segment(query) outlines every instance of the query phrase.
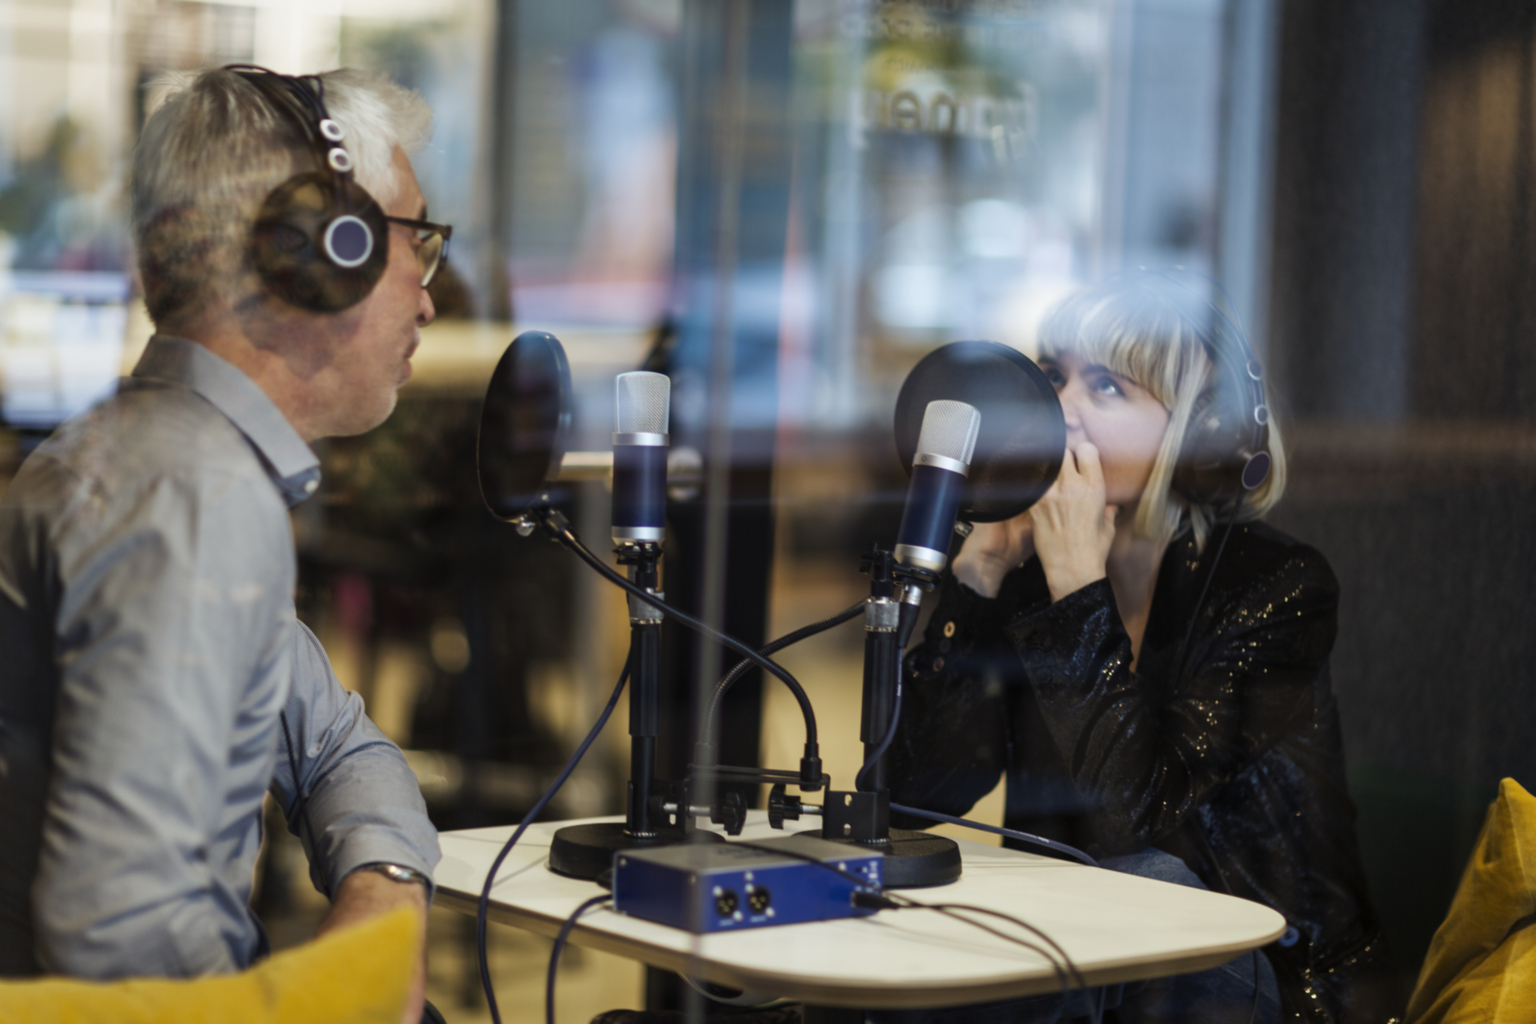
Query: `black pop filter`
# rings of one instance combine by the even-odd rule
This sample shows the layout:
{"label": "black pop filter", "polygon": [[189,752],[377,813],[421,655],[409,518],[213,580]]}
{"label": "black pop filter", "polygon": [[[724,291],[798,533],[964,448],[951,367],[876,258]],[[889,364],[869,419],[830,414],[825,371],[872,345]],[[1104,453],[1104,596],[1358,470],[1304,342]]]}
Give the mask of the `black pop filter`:
{"label": "black pop filter", "polygon": [[502,356],[487,387],[477,439],[477,468],[482,495],[490,511],[502,520],[515,520],[533,505],[559,471],[570,426],[572,401],[569,367],[560,342],[546,332],[529,331],[518,336]]}
{"label": "black pop filter", "polygon": [[980,430],[960,504],[959,518],[968,522],[996,523],[1021,514],[1041,498],[1057,478],[1066,444],[1066,429],[1060,404],[1051,382],[1034,362],[1014,349],[989,341],[960,341],[943,346],[923,358],[908,375],[898,395],[895,412],[895,439],[902,466],[910,474],[927,404],[936,400],[958,400],[976,407],[981,415]]}

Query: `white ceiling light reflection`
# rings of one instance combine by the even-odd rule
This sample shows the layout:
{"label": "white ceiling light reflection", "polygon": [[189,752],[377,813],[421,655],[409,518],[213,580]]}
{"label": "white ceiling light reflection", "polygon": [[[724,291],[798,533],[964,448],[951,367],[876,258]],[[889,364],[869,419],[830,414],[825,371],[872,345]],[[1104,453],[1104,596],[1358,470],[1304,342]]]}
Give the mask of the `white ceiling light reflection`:
{"label": "white ceiling light reflection", "polygon": [[948,268],[942,265],[927,263],[900,263],[884,266],[878,273],[875,286],[876,314],[883,323],[891,327],[919,330],[941,328],[949,325],[949,309],[947,297]]}
{"label": "white ceiling light reflection", "polygon": [[964,250],[972,256],[989,259],[1020,259],[1026,254],[1029,232],[1029,214],[1021,204],[998,199],[980,199],[965,204],[960,210],[960,232]]}

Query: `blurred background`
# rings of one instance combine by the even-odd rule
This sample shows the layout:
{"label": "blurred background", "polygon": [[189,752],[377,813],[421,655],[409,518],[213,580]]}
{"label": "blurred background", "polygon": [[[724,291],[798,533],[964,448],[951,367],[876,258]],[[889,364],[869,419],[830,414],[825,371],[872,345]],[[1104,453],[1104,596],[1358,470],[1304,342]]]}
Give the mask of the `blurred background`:
{"label": "blurred background", "polygon": [[[916,359],[948,340],[990,337],[1030,352],[1041,312],[1076,285],[1129,266],[1184,266],[1220,281],[1262,361],[1293,453],[1291,490],[1272,519],[1329,556],[1344,593],[1334,668],[1372,892],[1404,979],[1414,977],[1501,776],[1536,786],[1536,584],[1536,366],[1536,5],[1514,0],[2,0],[0,11],[0,484],[49,429],[111,389],[150,335],[132,274],[123,184],[154,75],[240,60],[295,74],[346,65],[378,69],[424,94],[437,115],[433,140],[414,162],[434,218],[455,225],[451,263],[433,286],[438,309],[394,418],[368,436],[323,444],[324,489],[293,514],[301,563],[299,607],[378,724],[408,751],[439,828],[502,824],[519,819],[587,729],[621,669],[628,638],[623,598],[544,540],[521,538],[483,510],[472,469],[480,396],[494,363],[517,330],[550,330],[566,344],[578,394],[575,448],[606,449],[615,373],[646,366],[673,377],[672,441],[700,452],[706,483],[671,494],[667,594],[697,610],[709,594],[729,632],[755,644],[848,606],[865,592],[859,552],[893,540],[905,484],[890,435],[895,390]],[[850,625],[784,656],[817,702],[829,772],[845,786],[856,765],[860,638]],[[721,759],[793,768],[801,736],[792,700],[754,679],[732,693]],[[257,900],[279,946],[304,940],[323,911],[295,844],[275,820]],[[642,967],[572,949],[560,994],[562,1022],[647,999]],[[434,911],[432,995],[453,1021],[482,1019],[469,919]],[[628,749],[622,712],[550,812],[567,817],[620,811]],[[693,686],[720,654],[667,634],[665,775],[686,765]],[[534,1007],[548,942],[495,928],[492,955],[505,1006]],[[567,512],[587,541],[605,547],[609,494],[597,480],[570,489]],[[997,793],[975,815],[1000,820]]]}

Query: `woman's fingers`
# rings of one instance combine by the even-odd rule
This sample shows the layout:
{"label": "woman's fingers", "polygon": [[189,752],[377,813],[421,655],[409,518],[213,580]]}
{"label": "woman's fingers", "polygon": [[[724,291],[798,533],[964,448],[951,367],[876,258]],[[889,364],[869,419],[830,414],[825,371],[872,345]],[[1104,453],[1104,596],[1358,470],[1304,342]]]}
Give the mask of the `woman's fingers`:
{"label": "woman's fingers", "polygon": [[1009,555],[1015,565],[1022,564],[1033,552],[1034,547],[1033,530],[1033,522],[1027,510],[1007,523],[1010,540]]}
{"label": "woman's fingers", "polygon": [[1104,487],[1104,478],[1099,453],[1096,447],[1087,441],[1078,446],[1076,454],[1077,468],[1086,483],[1096,490],[1102,491]]}
{"label": "woman's fingers", "polygon": [[1097,447],[1085,442],[1064,453],[1061,471],[1051,489],[1031,510],[1034,531],[1031,537],[1054,600],[1104,576],[1108,550],[1113,538],[1117,507],[1107,505],[1102,469]]}
{"label": "woman's fingers", "polygon": [[1072,448],[1068,446],[1065,450],[1056,483],[1058,484],[1065,478],[1074,478],[1080,474],[1076,458]]}
{"label": "woman's fingers", "polygon": [[1041,503],[1058,499],[1062,496],[1065,488],[1076,483],[1080,477],[1074,455],[1070,447],[1064,450],[1059,470],[1051,485],[1040,499]]}

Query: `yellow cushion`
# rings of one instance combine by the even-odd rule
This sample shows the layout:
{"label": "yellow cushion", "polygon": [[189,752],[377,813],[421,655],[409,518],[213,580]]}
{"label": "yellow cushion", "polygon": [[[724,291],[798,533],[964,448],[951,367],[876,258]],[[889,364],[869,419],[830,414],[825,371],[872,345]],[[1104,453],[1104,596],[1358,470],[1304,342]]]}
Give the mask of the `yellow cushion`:
{"label": "yellow cushion", "polygon": [[1434,936],[1409,1006],[1408,1020],[1414,1024],[1527,1024],[1536,1020],[1536,887],[1536,800],[1512,779],[1504,779],[1446,918]]}
{"label": "yellow cushion", "polygon": [[417,951],[418,916],[408,909],[396,911],[276,955],[246,972],[189,980],[135,979],[106,983],[56,978],[0,982],[0,1020],[8,1024],[289,1024],[400,1024]]}

